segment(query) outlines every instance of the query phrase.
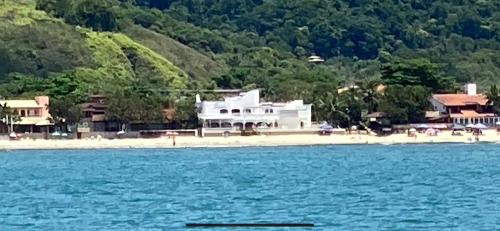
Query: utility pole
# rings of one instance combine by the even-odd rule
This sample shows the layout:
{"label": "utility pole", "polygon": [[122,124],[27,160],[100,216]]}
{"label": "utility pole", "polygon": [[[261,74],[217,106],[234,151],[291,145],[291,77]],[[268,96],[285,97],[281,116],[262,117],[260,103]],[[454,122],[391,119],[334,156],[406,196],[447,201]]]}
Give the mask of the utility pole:
{"label": "utility pole", "polygon": [[9,117],[6,113],[6,116],[3,120],[3,121],[5,124],[7,128],[7,133],[10,134],[10,132],[9,127],[10,129],[9,124]]}
{"label": "utility pole", "polygon": [[11,128],[11,132],[14,132],[13,126],[14,122],[13,120],[13,116],[11,116],[10,119],[11,119],[10,124]]}

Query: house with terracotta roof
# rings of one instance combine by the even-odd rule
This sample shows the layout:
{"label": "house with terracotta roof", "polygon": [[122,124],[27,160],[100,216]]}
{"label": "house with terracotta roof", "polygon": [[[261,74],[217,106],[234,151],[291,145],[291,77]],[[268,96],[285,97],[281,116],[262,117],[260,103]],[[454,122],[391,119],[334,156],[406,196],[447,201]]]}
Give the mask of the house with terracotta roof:
{"label": "house with terracotta roof", "polygon": [[493,125],[500,120],[493,112],[492,105],[486,96],[482,94],[477,94],[475,84],[467,84],[465,87],[465,93],[457,94],[433,94],[431,100],[430,100],[435,110],[440,112],[442,116],[446,116],[447,122],[452,123],[465,125],[470,124],[482,123],[488,125]]}
{"label": "house with terracotta roof", "polygon": [[48,109],[49,101],[49,96],[38,96],[33,99],[19,100],[0,100],[0,104],[9,108],[13,110],[16,116],[16,120],[14,121],[7,120],[7,118],[1,118],[5,120],[6,124],[10,124],[12,122],[14,131],[20,133],[48,133],[50,128],[53,124],[51,121],[51,116]]}

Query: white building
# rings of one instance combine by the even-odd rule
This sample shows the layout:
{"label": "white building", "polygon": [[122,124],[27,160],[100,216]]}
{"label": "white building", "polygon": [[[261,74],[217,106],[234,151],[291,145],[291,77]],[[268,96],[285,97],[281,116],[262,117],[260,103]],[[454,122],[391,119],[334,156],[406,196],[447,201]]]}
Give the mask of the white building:
{"label": "white building", "polygon": [[222,101],[200,101],[199,96],[197,96],[198,117],[201,121],[204,128],[211,128],[236,129],[260,127],[287,129],[299,129],[311,127],[311,104],[304,104],[302,100],[297,100],[284,103],[260,102],[260,94],[259,90],[253,90],[233,97],[227,97]]}
{"label": "white building", "polygon": [[444,118],[446,122],[450,123],[466,125],[467,124],[471,124],[482,123],[491,126],[495,125],[498,122],[500,122],[500,117],[497,117],[494,113],[492,105],[487,96],[482,94],[477,94],[477,88],[476,84],[467,84],[465,87],[465,93],[459,94],[433,94],[430,101],[436,111],[440,112],[440,117]]}
{"label": "white building", "polygon": [[308,59],[308,62],[310,63],[321,64],[319,63],[324,63],[325,60],[322,58],[318,56],[312,55],[314,56],[310,56]]}

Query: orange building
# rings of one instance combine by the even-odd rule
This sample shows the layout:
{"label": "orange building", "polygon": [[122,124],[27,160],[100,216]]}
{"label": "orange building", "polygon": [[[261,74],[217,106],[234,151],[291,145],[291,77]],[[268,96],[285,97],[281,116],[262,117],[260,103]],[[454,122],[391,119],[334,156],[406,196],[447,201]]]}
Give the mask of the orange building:
{"label": "orange building", "polygon": [[[17,119],[13,122],[14,131],[18,133],[29,133],[48,132],[50,127],[54,124],[51,121],[51,116],[48,109],[49,103],[49,96],[38,96],[34,99],[28,100],[0,100],[0,104],[3,106],[5,105],[14,111],[16,115]],[[10,123],[10,120],[5,122]]]}

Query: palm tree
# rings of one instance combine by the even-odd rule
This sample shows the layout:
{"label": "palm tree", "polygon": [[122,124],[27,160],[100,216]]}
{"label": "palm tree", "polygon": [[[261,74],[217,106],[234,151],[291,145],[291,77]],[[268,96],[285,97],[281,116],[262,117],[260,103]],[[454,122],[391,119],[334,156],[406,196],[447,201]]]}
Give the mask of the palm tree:
{"label": "palm tree", "polygon": [[328,122],[332,124],[338,124],[342,120],[348,119],[349,115],[347,112],[348,107],[347,103],[338,93],[334,92],[326,92],[324,96],[318,99],[316,103],[320,118],[324,118]]}
{"label": "palm tree", "polygon": [[490,88],[489,92],[486,94],[489,101],[493,106],[493,109],[494,113],[499,114],[500,112],[500,97],[499,93],[500,93],[496,85],[492,85]]}
{"label": "palm tree", "polygon": [[16,112],[12,108],[8,107],[7,103],[2,104],[4,105],[0,104],[0,120],[6,119],[5,124],[6,125],[9,123],[19,121],[20,119],[20,118]]}
{"label": "palm tree", "polygon": [[368,80],[364,81],[360,84],[359,89],[361,96],[362,99],[365,104],[369,114],[370,113],[377,111],[380,99],[382,95],[381,94],[378,90],[377,88],[381,85],[381,80],[377,79],[371,79],[373,80]]}

